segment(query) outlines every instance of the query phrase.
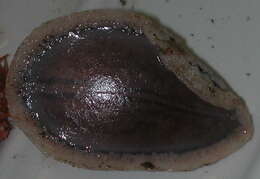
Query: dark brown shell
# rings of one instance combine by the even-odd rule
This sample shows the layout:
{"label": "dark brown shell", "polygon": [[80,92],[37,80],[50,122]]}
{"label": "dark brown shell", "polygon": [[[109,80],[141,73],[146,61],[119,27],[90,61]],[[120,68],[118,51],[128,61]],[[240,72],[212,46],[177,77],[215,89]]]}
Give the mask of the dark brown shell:
{"label": "dark brown shell", "polygon": [[138,13],[118,10],[98,10],[78,13],[51,21],[34,30],[25,40],[17,52],[8,77],[7,90],[10,112],[17,124],[41,150],[53,155],[56,159],[66,161],[76,166],[97,169],[122,169],[189,170],[219,160],[234,151],[251,138],[253,131],[251,119],[246,107],[243,102],[214,71],[182,46],[177,36],[157,23],[156,21]]}

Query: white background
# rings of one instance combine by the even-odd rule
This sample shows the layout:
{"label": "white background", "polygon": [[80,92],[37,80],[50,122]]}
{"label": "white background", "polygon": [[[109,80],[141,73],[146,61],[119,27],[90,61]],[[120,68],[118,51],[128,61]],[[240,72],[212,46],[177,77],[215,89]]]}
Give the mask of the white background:
{"label": "white background", "polygon": [[121,172],[115,171],[109,172],[78,169],[55,161],[42,155],[23,134],[20,130],[16,129],[12,130],[10,137],[4,142],[0,143],[0,179],[104,179],[120,179],[124,178],[131,179],[141,178],[148,179],[166,178],[177,179],[242,179],[247,178],[252,179],[256,179],[260,178],[260,157],[259,153],[260,149],[260,134],[258,129],[260,125],[260,69],[260,19],[260,0],[143,0],[127,0],[126,6],[122,6],[119,0],[47,0],[43,1],[39,0],[0,0],[0,55],[7,53],[13,55],[18,46],[24,38],[34,27],[38,26],[43,22],[58,16],[69,14],[73,12],[89,9],[100,8],[120,8],[133,9],[145,12],[160,19],[162,23],[166,25],[178,33],[186,39],[189,46],[200,56],[204,59],[226,79],[238,94],[242,96],[246,101],[253,116],[255,127],[255,134],[253,140],[246,145],[237,152],[215,164],[190,172],[180,172],[176,173],[166,172]]}

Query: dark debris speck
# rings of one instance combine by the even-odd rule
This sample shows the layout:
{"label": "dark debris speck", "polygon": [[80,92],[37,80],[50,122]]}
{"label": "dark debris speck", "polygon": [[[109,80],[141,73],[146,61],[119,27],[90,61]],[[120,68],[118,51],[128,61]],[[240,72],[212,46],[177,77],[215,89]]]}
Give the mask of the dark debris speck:
{"label": "dark debris speck", "polygon": [[183,15],[182,14],[178,14],[178,18],[182,18]]}
{"label": "dark debris speck", "polygon": [[215,23],[215,19],[211,18],[210,21],[213,25]]}
{"label": "dark debris speck", "polygon": [[212,87],[208,87],[208,89],[213,96],[215,96],[216,90]]}
{"label": "dark debris speck", "polygon": [[175,38],[171,36],[169,38],[170,41],[175,42],[176,42]]}
{"label": "dark debris speck", "polygon": [[14,154],[12,157],[12,159],[22,159],[26,157],[24,154],[22,154],[16,153],[18,154]]}
{"label": "dark debris speck", "polygon": [[211,48],[215,48],[215,46],[213,45],[211,45]]}
{"label": "dark debris speck", "polygon": [[150,162],[144,162],[140,164],[142,165],[141,166],[145,168],[146,169],[153,169],[156,167]]}
{"label": "dark debris speck", "polygon": [[190,36],[193,37],[194,37],[194,33],[190,33]]}
{"label": "dark debris speck", "polygon": [[134,10],[135,8],[135,4],[132,4],[131,9]]}
{"label": "dark debris speck", "polygon": [[127,2],[126,0],[119,0],[122,6],[124,6],[128,3]]}
{"label": "dark debris speck", "polygon": [[251,73],[245,73],[245,75],[249,77],[250,75],[251,77]]}
{"label": "dark debris speck", "polygon": [[251,17],[249,16],[247,16],[246,19],[247,22],[251,20]]}

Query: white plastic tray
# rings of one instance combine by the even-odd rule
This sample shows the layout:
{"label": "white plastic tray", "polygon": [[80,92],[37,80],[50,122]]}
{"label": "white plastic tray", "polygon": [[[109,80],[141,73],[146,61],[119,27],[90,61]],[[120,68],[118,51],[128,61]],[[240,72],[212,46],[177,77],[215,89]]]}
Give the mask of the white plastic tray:
{"label": "white plastic tray", "polygon": [[123,172],[113,171],[109,172],[99,171],[93,171],[75,168],[55,161],[42,155],[23,134],[21,131],[15,128],[8,139],[0,144],[0,179],[84,179],[88,178],[95,179],[110,179],[135,178],[152,179],[163,178],[194,179],[260,179],[260,156],[258,152],[260,148],[260,134],[258,130],[260,123],[260,37],[260,13],[259,9],[260,5],[260,0],[219,0],[215,1],[201,0],[126,0],[127,4],[124,6],[117,0],[32,0],[0,0],[0,55],[8,53],[13,55],[17,47],[28,33],[35,27],[47,20],[74,12],[88,9],[101,8],[127,8],[145,12],[150,14],[160,19],[162,23],[168,26],[183,36],[191,48],[217,70],[246,101],[253,116],[255,127],[255,134],[253,140],[251,141],[237,152],[213,165],[207,166],[191,172],[179,172],[175,173],[167,172]]}

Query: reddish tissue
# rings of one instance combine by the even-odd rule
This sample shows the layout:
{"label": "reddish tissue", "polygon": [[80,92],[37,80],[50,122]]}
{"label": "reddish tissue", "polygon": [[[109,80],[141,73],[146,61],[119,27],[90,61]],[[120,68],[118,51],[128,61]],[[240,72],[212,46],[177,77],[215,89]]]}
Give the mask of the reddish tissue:
{"label": "reddish tissue", "polygon": [[9,115],[8,110],[7,101],[5,97],[5,86],[6,78],[8,70],[8,66],[7,59],[8,55],[3,55],[5,56],[0,56],[0,142],[8,137],[10,130],[11,130],[11,126],[8,121],[8,117]]}

